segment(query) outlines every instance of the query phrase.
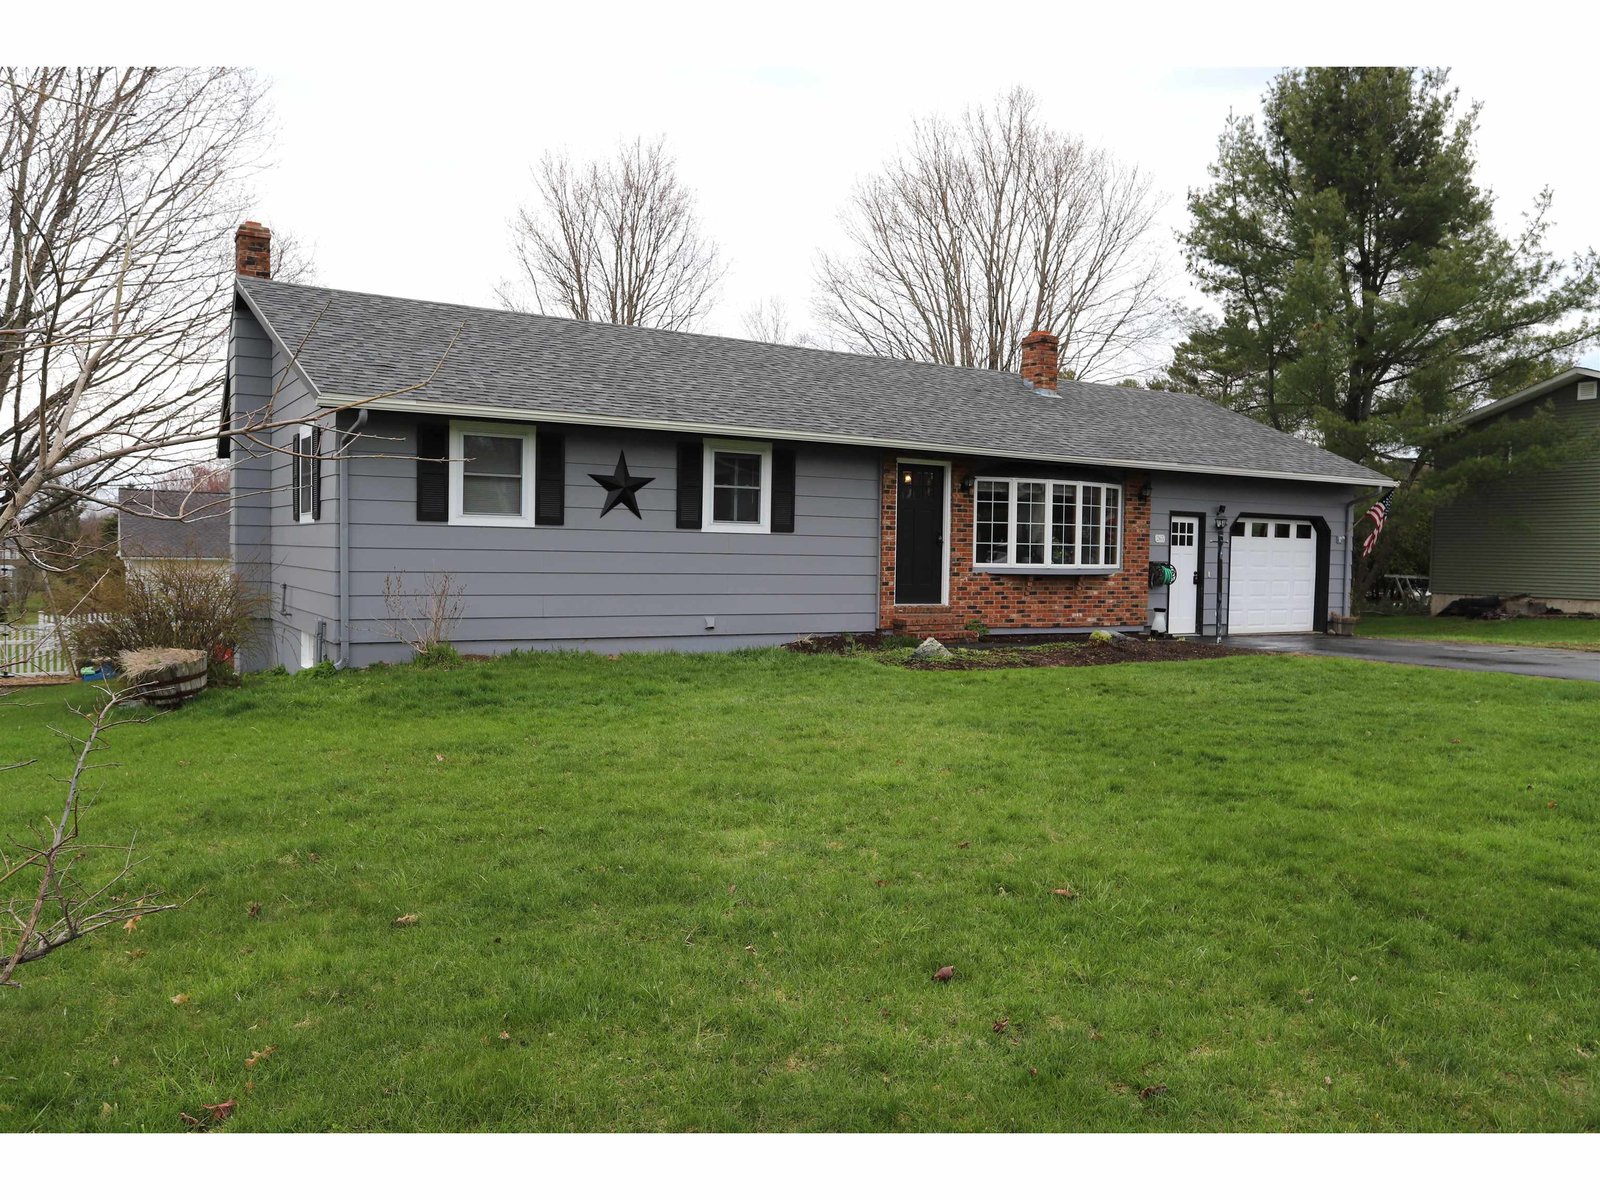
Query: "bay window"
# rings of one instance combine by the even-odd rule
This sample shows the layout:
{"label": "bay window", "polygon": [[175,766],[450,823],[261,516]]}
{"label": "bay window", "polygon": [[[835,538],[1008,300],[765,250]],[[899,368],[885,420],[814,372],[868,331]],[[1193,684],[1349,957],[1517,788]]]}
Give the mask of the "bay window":
{"label": "bay window", "polygon": [[1092,571],[1120,566],[1121,536],[1121,487],[1111,484],[1012,478],[979,478],[974,485],[974,564],[979,567],[1039,568],[1042,573],[1054,570]]}

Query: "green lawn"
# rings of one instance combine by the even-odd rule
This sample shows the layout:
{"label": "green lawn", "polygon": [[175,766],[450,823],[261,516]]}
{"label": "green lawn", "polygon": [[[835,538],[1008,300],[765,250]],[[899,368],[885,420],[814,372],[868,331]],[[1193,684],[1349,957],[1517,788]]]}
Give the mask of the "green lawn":
{"label": "green lawn", "polygon": [[[1600,805],[1595,772],[1600,686],[1285,656],[1119,667],[938,673],[780,651],[723,656],[527,656],[449,670],[262,679],[143,726],[115,730],[90,827],[96,840],[138,838],[149,855],[140,877],[195,897],[186,910],[100,935],[24,969],[22,989],[0,994],[0,1130],[175,1130],[200,1104],[239,1101],[228,1130],[1582,1130],[1600,1127]],[[81,688],[27,692],[32,707],[0,710],[0,760],[38,754],[40,766],[0,776],[0,826],[13,831],[52,803],[67,752],[44,732]]]}
{"label": "green lawn", "polygon": [[1368,614],[1363,617],[1354,630],[1360,636],[1553,647],[1600,651],[1600,619],[1570,618],[1518,618],[1494,621],[1452,617],[1405,616]]}

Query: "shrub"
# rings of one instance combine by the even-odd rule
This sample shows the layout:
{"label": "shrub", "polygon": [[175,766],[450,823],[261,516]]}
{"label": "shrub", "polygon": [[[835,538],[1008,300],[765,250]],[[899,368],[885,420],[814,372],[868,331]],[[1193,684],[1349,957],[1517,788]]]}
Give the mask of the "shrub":
{"label": "shrub", "polygon": [[436,642],[417,651],[413,661],[418,666],[435,668],[456,666],[461,664],[463,660],[458,650],[448,642]]}
{"label": "shrub", "polygon": [[78,624],[72,631],[78,654],[89,657],[111,657],[123,651],[155,647],[203,650],[211,663],[232,665],[235,651],[258,635],[257,620],[265,615],[265,599],[248,589],[230,569],[198,560],[166,560],[129,574],[118,598],[98,618]]}
{"label": "shrub", "polygon": [[451,665],[460,661],[460,656],[449,642],[464,610],[464,590],[449,572],[426,573],[421,590],[408,588],[403,574],[385,578],[383,590],[386,614],[384,629],[389,636],[412,649],[415,662],[424,665]]}

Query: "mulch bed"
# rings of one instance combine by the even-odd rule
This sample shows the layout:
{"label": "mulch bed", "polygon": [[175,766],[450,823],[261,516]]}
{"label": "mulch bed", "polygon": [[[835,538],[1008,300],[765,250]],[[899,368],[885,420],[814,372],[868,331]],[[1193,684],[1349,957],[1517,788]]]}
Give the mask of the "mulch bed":
{"label": "mulch bed", "polygon": [[[957,657],[948,660],[904,661],[906,667],[921,670],[975,670],[1030,667],[1095,666],[1135,662],[1185,661],[1256,654],[1260,651],[1206,641],[1140,637],[1117,638],[1110,642],[1091,642],[1087,636],[1058,636],[998,641],[993,639],[951,646]],[[883,635],[863,634],[848,638],[844,635],[816,637],[788,644],[787,649],[799,653],[844,655],[852,652],[885,650]]]}

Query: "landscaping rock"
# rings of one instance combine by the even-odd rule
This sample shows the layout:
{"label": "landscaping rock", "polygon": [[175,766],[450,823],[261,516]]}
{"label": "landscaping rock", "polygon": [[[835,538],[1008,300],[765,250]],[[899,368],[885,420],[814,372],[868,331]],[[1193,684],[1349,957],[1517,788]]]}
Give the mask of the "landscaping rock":
{"label": "landscaping rock", "polygon": [[918,661],[947,660],[954,658],[953,653],[935,638],[930,635],[912,651],[911,658]]}

